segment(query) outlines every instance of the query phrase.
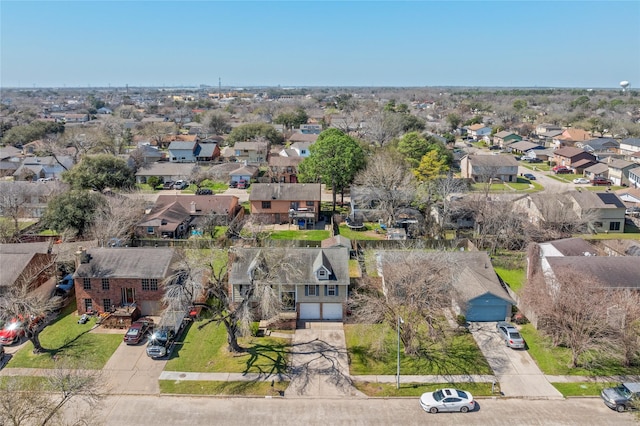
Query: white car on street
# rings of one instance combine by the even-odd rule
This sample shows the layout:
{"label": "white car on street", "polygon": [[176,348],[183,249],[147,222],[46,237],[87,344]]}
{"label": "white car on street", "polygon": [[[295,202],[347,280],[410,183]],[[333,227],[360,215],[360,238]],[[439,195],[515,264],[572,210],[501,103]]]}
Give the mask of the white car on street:
{"label": "white car on street", "polygon": [[445,388],[430,392],[424,393],[420,398],[420,404],[423,409],[431,414],[435,414],[439,412],[459,412],[466,413],[475,409],[475,402],[472,396],[469,392],[461,390],[449,388]]}
{"label": "white car on street", "polygon": [[576,184],[588,184],[590,183],[589,179],[583,178],[575,178],[577,179],[573,179],[573,183]]}

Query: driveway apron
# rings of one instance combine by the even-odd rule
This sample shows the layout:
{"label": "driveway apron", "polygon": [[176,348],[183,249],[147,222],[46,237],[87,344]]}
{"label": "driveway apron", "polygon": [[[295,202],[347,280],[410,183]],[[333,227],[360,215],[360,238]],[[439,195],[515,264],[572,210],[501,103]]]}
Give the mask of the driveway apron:
{"label": "driveway apron", "polygon": [[563,398],[561,393],[551,385],[526,350],[517,350],[507,347],[505,343],[496,330],[496,322],[471,323],[469,328],[480,349],[488,362],[500,384],[500,389],[504,396],[509,397],[540,398]]}
{"label": "driveway apron", "polygon": [[293,398],[308,397],[354,397],[365,396],[354,388],[350,376],[343,323],[333,322],[302,322],[294,335],[292,343],[292,358],[291,362],[292,378],[289,386],[285,392],[285,397]]}
{"label": "driveway apron", "polygon": [[103,369],[103,373],[108,384],[108,392],[116,394],[151,394],[156,395],[160,393],[159,384],[158,380],[166,364],[166,360],[154,360],[146,355],[146,338],[145,341],[137,345],[128,345],[121,343],[117,349],[107,362]]}

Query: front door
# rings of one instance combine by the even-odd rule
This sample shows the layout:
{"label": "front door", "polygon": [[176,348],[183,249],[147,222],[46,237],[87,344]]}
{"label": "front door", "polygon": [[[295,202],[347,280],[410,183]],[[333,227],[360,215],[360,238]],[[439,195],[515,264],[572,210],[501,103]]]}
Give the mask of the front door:
{"label": "front door", "polygon": [[135,301],[135,289],[133,288],[123,288],[122,291],[122,304],[125,305],[130,305],[134,303]]}

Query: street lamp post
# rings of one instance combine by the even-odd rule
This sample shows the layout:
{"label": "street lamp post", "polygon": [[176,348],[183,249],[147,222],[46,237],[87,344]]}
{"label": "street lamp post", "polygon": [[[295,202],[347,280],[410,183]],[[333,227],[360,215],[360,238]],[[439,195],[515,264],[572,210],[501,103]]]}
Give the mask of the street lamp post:
{"label": "street lamp post", "polygon": [[399,389],[400,385],[400,325],[404,323],[403,319],[399,316],[398,315],[397,330],[397,381],[396,379],[397,389]]}

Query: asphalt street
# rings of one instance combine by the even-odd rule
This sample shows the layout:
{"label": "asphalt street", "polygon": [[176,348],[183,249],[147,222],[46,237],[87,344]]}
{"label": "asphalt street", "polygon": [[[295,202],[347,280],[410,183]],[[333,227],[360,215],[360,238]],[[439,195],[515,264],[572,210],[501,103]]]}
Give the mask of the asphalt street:
{"label": "asphalt street", "polygon": [[[565,400],[483,399],[478,401],[479,410],[468,413],[442,413],[433,415],[422,411],[417,398],[379,399],[339,398],[308,399],[222,398],[213,397],[151,396],[123,395],[106,397],[103,407],[90,412],[97,424],[114,425],[156,426],[161,425],[243,425],[260,424],[261,426],[280,425],[414,425],[420,424],[449,425],[610,425],[622,426],[638,424],[631,413],[618,413],[606,407],[599,398],[578,398]],[[87,407],[76,406],[79,400],[65,408],[66,419],[76,419],[79,413],[86,412]]]}

